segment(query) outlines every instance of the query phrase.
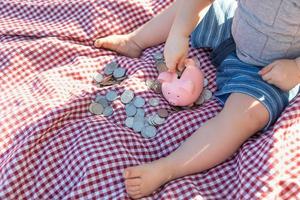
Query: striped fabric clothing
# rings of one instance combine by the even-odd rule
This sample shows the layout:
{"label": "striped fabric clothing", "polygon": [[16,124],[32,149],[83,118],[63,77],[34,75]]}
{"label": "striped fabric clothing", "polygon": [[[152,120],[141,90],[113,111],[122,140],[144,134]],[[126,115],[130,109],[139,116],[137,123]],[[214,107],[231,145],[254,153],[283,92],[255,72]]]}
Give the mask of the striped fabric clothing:
{"label": "striped fabric clothing", "polygon": [[276,121],[283,110],[288,104],[297,94],[299,90],[299,86],[297,86],[289,92],[284,92],[278,88],[265,82],[258,73],[259,70],[261,70],[261,66],[257,66],[245,63],[237,58],[236,53],[232,53],[220,64],[222,65],[218,66],[216,79],[218,88],[214,96],[223,104],[224,104],[230,93],[241,93],[246,94],[253,97],[261,102],[267,109],[269,113],[269,121],[263,130],[265,130]]}
{"label": "striped fabric clothing", "polygon": [[234,14],[238,3],[234,0],[216,0],[209,9],[204,17],[192,33],[191,36],[191,43],[194,48],[206,47],[215,48],[221,43],[230,37],[231,37],[231,27]]}

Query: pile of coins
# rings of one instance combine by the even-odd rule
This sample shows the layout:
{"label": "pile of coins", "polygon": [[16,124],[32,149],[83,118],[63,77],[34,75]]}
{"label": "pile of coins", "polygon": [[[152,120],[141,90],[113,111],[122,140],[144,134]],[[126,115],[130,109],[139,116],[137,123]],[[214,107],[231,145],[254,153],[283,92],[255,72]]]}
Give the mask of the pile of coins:
{"label": "pile of coins", "polygon": [[[135,96],[134,92],[130,90],[125,90],[119,97],[116,91],[110,90],[105,95],[97,95],[94,101],[90,104],[89,109],[90,112],[97,115],[112,116],[114,111],[112,106],[109,105],[120,97],[121,102],[125,105],[126,118],[124,122],[125,126],[134,130],[135,132],[140,133],[144,137],[148,138],[156,136],[157,131],[156,127],[164,123],[169,114],[166,109],[160,109],[155,113],[146,116],[145,110],[143,108],[146,103],[145,99],[139,96]],[[160,102],[158,98],[152,98],[148,101],[149,105],[154,107],[158,106]]]}
{"label": "pile of coins", "polygon": [[[143,98],[139,96],[135,96],[134,92],[130,90],[126,90],[119,96],[117,92],[113,90],[109,90],[105,95],[97,95],[94,101],[90,104],[89,109],[90,112],[96,115],[102,115],[108,117],[114,114],[114,110],[110,103],[120,98],[120,100],[125,106],[126,118],[124,122],[124,125],[132,129],[136,132],[140,133],[144,137],[148,138],[156,136],[157,131],[157,126],[162,125],[165,121],[169,114],[168,110],[164,109],[160,109],[155,113],[149,114],[151,115],[146,115],[145,111],[143,108],[147,102],[150,106],[157,107],[160,102],[159,98],[151,98],[148,102]],[[100,87],[118,84],[122,81],[127,78],[126,69],[121,67],[116,63],[116,62],[112,62],[107,64],[104,70],[104,75],[100,74],[95,74],[93,78],[94,80]],[[204,78],[204,87],[203,91],[198,99],[195,103],[196,105],[200,105],[212,97],[212,92],[206,88],[208,84],[208,80]],[[159,73],[167,71],[163,56],[161,53],[158,52],[154,54],[155,64],[159,72]],[[146,83],[147,88],[159,94],[162,94],[161,89],[161,84],[156,80],[146,80],[145,85]],[[178,111],[187,109],[191,109],[191,107],[181,107],[171,106],[171,110]],[[182,74],[178,73],[178,77]]]}
{"label": "pile of coins", "polygon": [[89,109],[90,112],[94,114],[99,115],[103,114],[105,116],[110,116],[113,114],[114,110],[112,106],[109,104],[113,101],[116,100],[118,96],[116,91],[112,91],[114,90],[110,91],[104,96],[102,95],[97,95],[94,101],[90,104]]}
{"label": "pile of coins", "polygon": [[104,69],[104,75],[100,73],[95,74],[93,78],[97,85],[98,84],[100,87],[113,85],[115,84],[118,84],[127,78],[126,71],[126,69],[121,67],[114,61],[107,64]]}

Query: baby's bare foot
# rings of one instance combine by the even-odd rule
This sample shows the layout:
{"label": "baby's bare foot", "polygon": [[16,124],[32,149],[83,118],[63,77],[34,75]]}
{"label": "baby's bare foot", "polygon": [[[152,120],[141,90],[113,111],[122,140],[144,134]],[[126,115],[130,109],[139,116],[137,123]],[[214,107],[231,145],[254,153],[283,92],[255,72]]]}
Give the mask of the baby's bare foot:
{"label": "baby's bare foot", "polygon": [[95,40],[94,45],[95,47],[99,48],[103,48],[111,50],[123,55],[134,58],[139,57],[143,49],[135,42],[129,34],[127,35],[115,35],[109,36]]}
{"label": "baby's bare foot", "polygon": [[161,160],[159,160],[151,163],[133,167],[126,168],[124,174],[126,190],[130,197],[134,199],[138,199],[142,197],[147,196],[151,194],[158,188],[162,185],[171,180],[172,174],[171,169],[166,166]]}

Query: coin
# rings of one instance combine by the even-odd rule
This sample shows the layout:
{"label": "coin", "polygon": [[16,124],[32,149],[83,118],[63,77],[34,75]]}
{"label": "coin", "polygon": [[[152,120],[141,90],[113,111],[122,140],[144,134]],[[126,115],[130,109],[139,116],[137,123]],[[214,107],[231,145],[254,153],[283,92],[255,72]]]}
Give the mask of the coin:
{"label": "coin", "polygon": [[127,117],[125,121],[125,125],[130,128],[132,128],[133,127],[134,117]]}
{"label": "coin", "polygon": [[136,132],[140,132],[144,127],[144,122],[142,121],[134,121],[132,126],[134,131]]}
{"label": "coin", "polygon": [[162,108],[163,109],[159,109],[157,112],[158,115],[163,118],[167,118],[168,116],[168,111],[166,109]]}
{"label": "coin", "polygon": [[95,102],[101,104],[104,108],[108,106],[108,102],[105,96],[101,95],[96,95]]}
{"label": "coin", "polygon": [[115,69],[113,72],[113,76],[116,78],[120,78],[124,76],[126,72],[126,69],[124,68],[120,68],[122,67]]}
{"label": "coin", "polygon": [[160,60],[164,59],[163,54],[159,52],[155,52],[153,55],[154,59],[156,60]]}
{"label": "coin", "polygon": [[139,115],[135,114],[134,119],[134,121],[142,121],[144,124],[145,119],[144,116]]}
{"label": "coin", "polygon": [[164,62],[156,62],[156,64],[155,64],[159,73],[163,72],[168,71],[168,68]]}
{"label": "coin", "polygon": [[157,125],[154,120],[155,115],[150,115],[146,117],[147,122],[151,125],[155,125],[153,126]]}
{"label": "coin", "polygon": [[150,90],[153,83],[154,85],[155,80],[147,79],[145,82],[146,85]]}
{"label": "coin", "polygon": [[158,98],[152,98],[149,100],[149,104],[154,107],[159,105],[160,101]]}
{"label": "coin", "polygon": [[127,104],[125,107],[125,111],[127,116],[130,117],[135,115],[137,111],[136,107],[132,104]]}
{"label": "coin", "polygon": [[103,114],[105,116],[111,116],[113,113],[113,108],[110,106],[108,106],[104,109]]}
{"label": "coin", "polygon": [[109,91],[106,95],[106,99],[109,101],[113,101],[117,99],[118,95],[116,91],[110,90],[112,91]]}
{"label": "coin", "polygon": [[156,135],[157,131],[155,127],[153,126],[147,126],[143,128],[141,132],[142,136],[147,138],[154,137]]}
{"label": "coin", "polygon": [[89,107],[89,111],[94,114],[98,115],[102,114],[104,109],[103,108],[101,104],[94,102],[92,102]]}
{"label": "coin", "polygon": [[120,98],[121,98],[121,102],[125,104],[129,103],[130,102],[131,102],[134,97],[134,92],[130,90],[125,90],[122,94]]}
{"label": "coin", "polygon": [[145,116],[145,111],[143,110],[144,109],[138,108],[136,114],[134,115],[138,116],[143,117]]}
{"label": "coin", "polygon": [[161,83],[160,83],[157,81],[156,81],[151,85],[151,89],[156,93],[162,93],[161,88]]}
{"label": "coin", "polygon": [[195,104],[197,105],[201,105],[205,102],[204,93],[203,91],[197,100],[196,100]]}
{"label": "coin", "polygon": [[153,119],[155,124],[160,125],[164,123],[165,121],[165,119],[160,117],[156,114],[157,115],[154,115]]}
{"label": "coin", "polygon": [[94,75],[93,78],[97,83],[100,83],[103,79],[104,78],[102,74],[97,73],[97,74]]}
{"label": "coin", "polygon": [[202,92],[204,92],[203,96],[204,94],[204,99],[207,100],[211,98],[212,96],[212,92],[210,90],[206,89]]}
{"label": "coin", "polygon": [[108,75],[109,75],[113,74],[114,70],[118,68],[118,64],[115,62],[110,62],[112,63],[108,63],[105,68],[104,71],[105,74]]}
{"label": "coin", "polygon": [[161,93],[161,82],[160,84],[157,80],[153,80],[149,79],[148,80],[147,79],[145,83],[147,87],[147,88],[152,90],[156,92],[157,93]]}
{"label": "coin", "polygon": [[139,108],[143,107],[145,103],[145,100],[141,97],[137,96],[137,98],[136,96],[133,102],[136,107]]}
{"label": "coin", "polygon": [[205,88],[208,84],[208,81],[205,77],[204,79],[204,86]]}

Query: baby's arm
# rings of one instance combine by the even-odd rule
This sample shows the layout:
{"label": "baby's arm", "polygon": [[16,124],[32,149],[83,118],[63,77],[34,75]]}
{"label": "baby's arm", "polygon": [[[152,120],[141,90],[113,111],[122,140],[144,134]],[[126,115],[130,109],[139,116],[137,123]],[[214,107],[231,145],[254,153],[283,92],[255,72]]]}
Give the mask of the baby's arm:
{"label": "baby's arm", "polygon": [[298,84],[300,84],[300,57],[299,57],[295,59],[282,59],[275,61],[272,63],[268,65],[259,72],[259,73],[265,81],[276,86],[284,91],[288,91],[293,88]]}
{"label": "baby's arm", "polygon": [[175,17],[174,22],[171,28],[170,33],[172,35],[179,35],[185,37],[189,37],[189,36],[194,29],[200,18],[199,13],[206,7],[211,4],[211,0],[189,0],[187,1],[181,1]]}
{"label": "baby's arm", "polygon": [[205,8],[211,4],[211,0],[189,0],[187,1],[181,1],[176,11],[176,15],[173,22],[168,38],[166,42],[164,53],[166,64],[171,71],[175,71],[176,68],[181,69],[186,58],[188,50],[189,36],[194,29],[198,22],[200,18],[199,13]]}

